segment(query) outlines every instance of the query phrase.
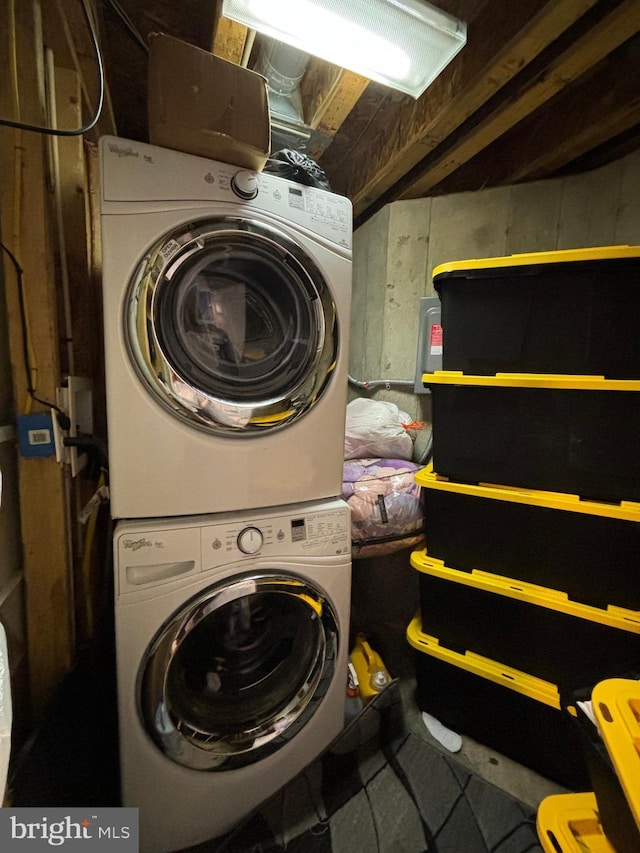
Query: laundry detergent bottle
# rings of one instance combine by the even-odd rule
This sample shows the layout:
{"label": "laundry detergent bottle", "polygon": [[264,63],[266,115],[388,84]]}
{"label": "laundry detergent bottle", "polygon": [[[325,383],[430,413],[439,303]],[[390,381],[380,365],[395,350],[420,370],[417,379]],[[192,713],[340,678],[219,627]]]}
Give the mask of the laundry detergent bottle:
{"label": "laundry detergent bottle", "polygon": [[382,691],[391,681],[390,675],[378,653],[373,650],[367,641],[364,634],[360,633],[356,637],[355,644],[351,652],[350,658],[357,675],[362,700],[365,705],[376,695]]}

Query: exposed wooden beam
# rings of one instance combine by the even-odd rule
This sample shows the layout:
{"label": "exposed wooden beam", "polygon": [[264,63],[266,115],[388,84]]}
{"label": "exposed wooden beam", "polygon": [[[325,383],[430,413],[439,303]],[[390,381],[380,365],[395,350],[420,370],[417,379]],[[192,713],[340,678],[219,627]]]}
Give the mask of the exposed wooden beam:
{"label": "exposed wooden beam", "polygon": [[[627,0],[612,8],[550,61],[542,63],[540,70],[507,97],[453,145],[445,145],[445,150],[439,157],[437,151],[422,164],[422,175],[413,173],[410,187],[398,196],[402,198],[417,198],[423,196],[485,148],[490,145],[588,72],[608,55],[640,30],[640,0]],[[511,176],[515,181],[533,175],[536,170],[535,161],[540,160],[540,170],[544,171],[545,152],[536,155],[528,148],[535,162],[529,166],[525,152],[517,152],[522,167]],[[555,106],[558,124],[569,126],[570,118]],[[612,135],[630,125],[632,118],[620,116],[623,125],[619,128],[612,127]],[[584,122],[576,109],[567,104],[574,120],[584,126]],[[534,116],[532,126],[540,144],[540,129],[535,129],[536,121]],[[602,121],[591,113],[591,118],[598,123],[603,132]],[[552,137],[542,145],[555,146]],[[596,134],[596,124],[591,128]]]}
{"label": "exposed wooden beam", "polygon": [[[369,84],[369,79],[355,73],[312,57],[300,85],[300,92],[306,124],[326,137],[333,137],[339,129]],[[310,150],[310,155],[314,157],[314,152]]]}
{"label": "exposed wooden beam", "polygon": [[640,115],[640,36],[636,36],[610,55],[575,84],[564,90],[547,104],[479,154],[437,187],[438,192],[452,192],[546,177],[557,173],[562,167],[626,132],[638,124]]}
{"label": "exposed wooden beam", "polygon": [[242,60],[248,33],[247,27],[224,17],[220,17],[216,27],[212,47],[212,51],[214,55],[239,65]]}
{"label": "exposed wooden beam", "polygon": [[564,165],[558,170],[557,175],[573,175],[592,170],[628,155],[640,149],[640,123],[594,149],[590,150],[582,156]]}
{"label": "exposed wooden beam", "polygon": [[521,70],[595,4],[596,0],[523,0],[515,4],[509,0],[495,0],[489,3],[469,3],[469,40],[467,45],[420,99],[403,98],[397,103],[391,102],[377,115],[364,143],[346,152],[333,142],[320,163],[331,178],[332,187],[352,198],[356,217],[375,202],[414,166],[433,150]]}
{"label": "exposed wooden beam", "polygon": [[[640,117],[640,38],[636,38],[624,45],[607,60],[599,73],[589,75],[581,86],[566,92],[565,96],[554,101],[547,114],[539,117],[549,130],[545,137],[547,143],[542,150],[532,151],[525,161],[515,168],[509,179],[515,181],[543,177],[553,173],[565,164],[574,160],[611,139],[618,136],[637,125]],[[555,120],[550,119],[553,112]]]}

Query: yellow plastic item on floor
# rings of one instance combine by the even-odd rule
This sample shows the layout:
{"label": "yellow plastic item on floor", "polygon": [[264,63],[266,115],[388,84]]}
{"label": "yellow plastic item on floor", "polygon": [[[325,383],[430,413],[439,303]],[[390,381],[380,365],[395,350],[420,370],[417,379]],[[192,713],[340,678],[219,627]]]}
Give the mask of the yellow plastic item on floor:
{"label": "yellow plastic item on floor", "polygon": [[366,704],[391,682],[391,678],[379,654],[373,650],[367,641],[365,635],[361,633],[356,636],[355,644],[351,652],[350,658],[357,675],[362,701]]}
{"label": "yellow plastic item on floor", "polygon": [[615,678],[602,681],[596,685],[592,693],[592,705],[601,735],[613,764],[631,811],[640,831],[640,681],[631,679]]}
{"label": "yellow plastic item on floor", "polygon": [[553,795],[545,798],[540,804],[537,814],[537,831],[544,853],[617,853],[604,834],[599,819],[595,794],[591,792]]}

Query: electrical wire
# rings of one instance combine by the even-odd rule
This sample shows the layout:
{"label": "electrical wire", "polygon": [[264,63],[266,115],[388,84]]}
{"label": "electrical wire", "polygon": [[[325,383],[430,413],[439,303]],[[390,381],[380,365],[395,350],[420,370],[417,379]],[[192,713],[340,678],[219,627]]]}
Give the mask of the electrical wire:
{"label": "electrical wire", "polygon": [[28,124],[23,122],[0,118],[0,125],[11,127],[21,130],[36,132],[54,136],[69,137],[82,135],[94,128],[100,117],[104,101],[105,89],[105,82],[103,62],[98,40],[93,21],[86,5],[86,0],[79,0],[86,20],[95,54],[98,72],[99,86],[98,104],[93,117],[88,123],[78,129],[70,130],[64,130],[37,125]]}
{"label": "electrical wire", "polygon": [[22,336],[23,359],[26,377],[27,390],[31,398],[45,407],[53,409],[62,416],[66,417],[65,413],[55,404],[42,399],[37,396],[32,381],[32,369],[30,361],[24,292],[23,277],[23,270],[13,253],[4,243],[0,242],[0,247],[6,252],[13,264],[16,272],[18,287],[18,297]]}
{"label": "electrical wire", "polygon": [[414,381],[410,380],[388,379],[364,380],[365,381],[358,380],[350,375],[348,377],[348,383],[354,387],[369,390],[373,390],[382,387],[389,391],[393,387],[399,387],[414,388]]}

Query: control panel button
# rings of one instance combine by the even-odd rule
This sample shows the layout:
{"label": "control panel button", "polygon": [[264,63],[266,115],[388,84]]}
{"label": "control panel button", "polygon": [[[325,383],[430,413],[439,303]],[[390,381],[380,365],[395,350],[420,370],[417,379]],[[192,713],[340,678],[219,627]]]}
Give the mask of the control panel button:
{"label": "control panel button", "polygon": [[234,193],[240,198],[246,200],[250,200],[256,198],[258,194],[258,180],[256,174],[248,170],[240,170],[231,178],[231,187]]}
{"label": "control panel button", "polygon": [[238,548],[244,553],[249,555],[256,554],[261,548],[263,544],[264,538],[261,530],[255,527],[245,527],[238,535],[237,540]]}

